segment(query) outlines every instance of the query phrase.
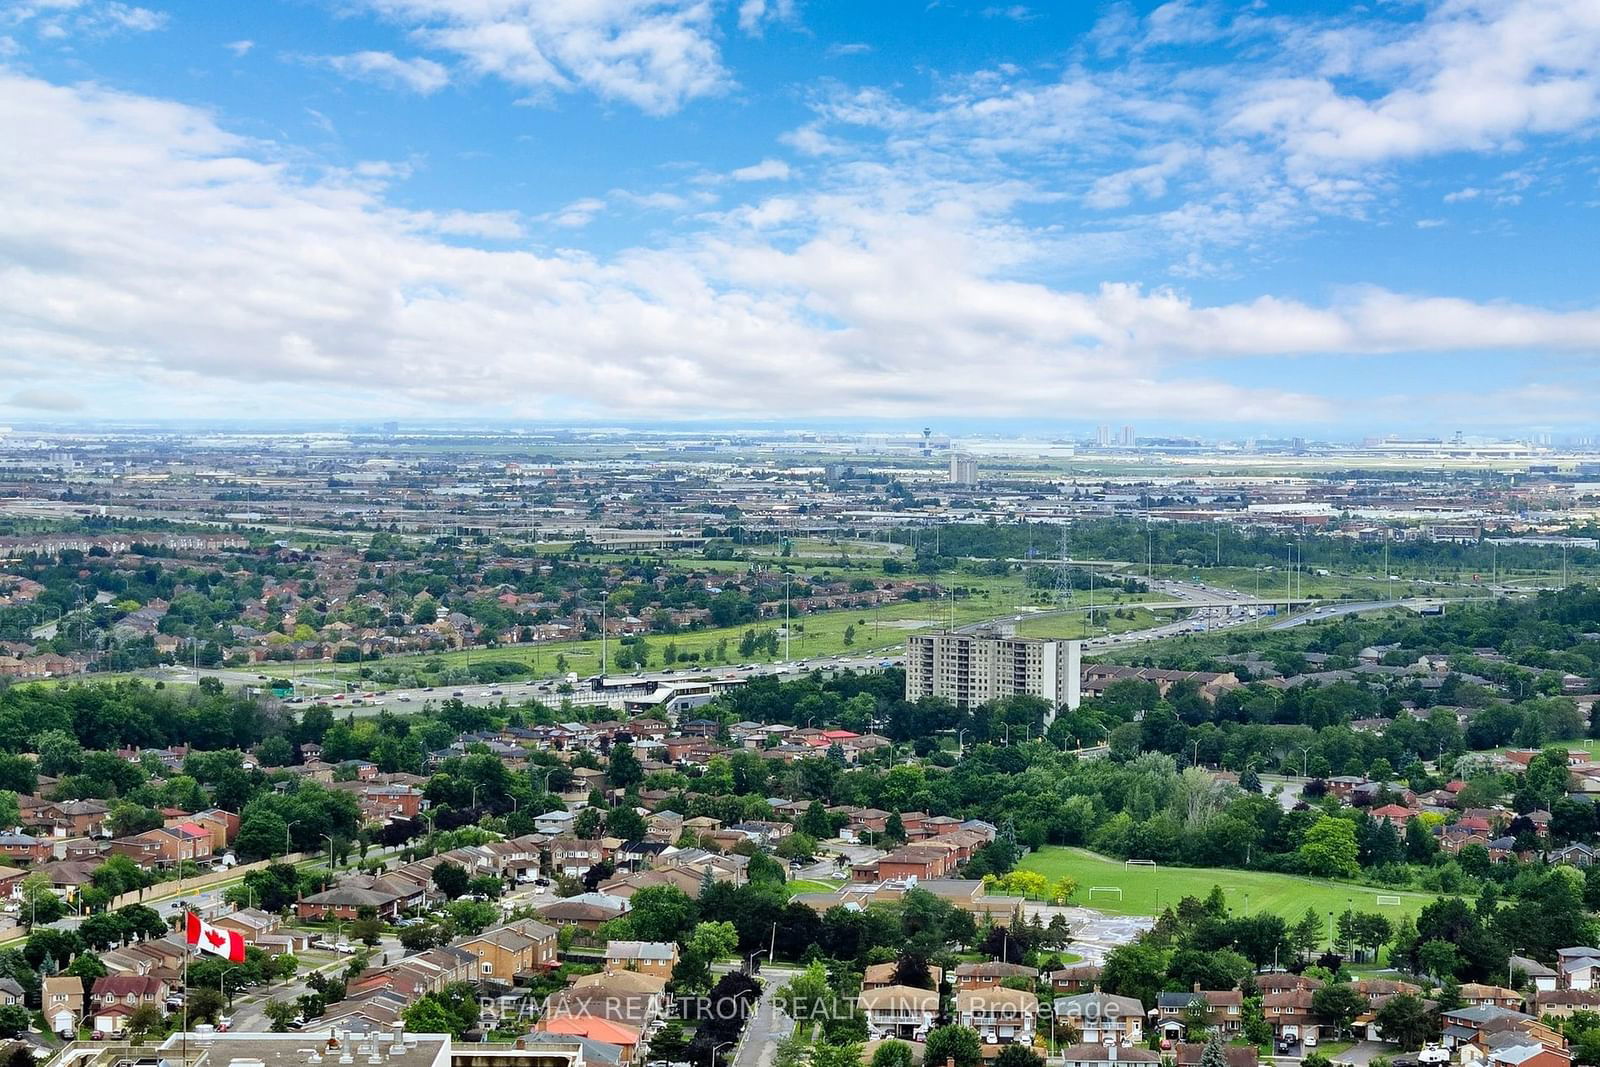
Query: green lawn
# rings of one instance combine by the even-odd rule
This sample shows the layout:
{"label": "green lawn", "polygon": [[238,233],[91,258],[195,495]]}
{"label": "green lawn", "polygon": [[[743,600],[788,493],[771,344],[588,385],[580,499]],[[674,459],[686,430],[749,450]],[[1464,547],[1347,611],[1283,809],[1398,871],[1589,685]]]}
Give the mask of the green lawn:
{"label": "green lawn", "polygon": [[[1052,881],[1068,875],[1080,884],[1072,903],[1090,906],[1111,914],[1155,915],[1184,896],[1205,897],[1214,885],[1222,887],[1230,906],[1236,913],[1270,911],[1292,919],[1303,915],[1308,906],[1321,914],[1346,910],[1377,911],[1394,918],[1415,914],[1435,898],[1434,894],[1385,890],[1357,884],[1266,872],[1241,871],[1223,868],[1125,867],[1123,863],[1082,849],[1048,846],[1026,857],[1019,866],[1043,874]],[[1090,893],[1091,887],[1115,887],[1123,890],[1120,900],[1115,893]],[[1378,906],[1376,897],[1399,897],[1401,904]]]}
{"label": "green lawn", "polygon": [[[1095,626],[1090,627],[1086,608],[1071,613],[1053,614],[1035,618],[1027,618],[1016,624],[1016,631],[1019,636],[1058,639],[1072,639],[1151,628],[1173,620],[1180,613],[1164,611],[1158,613],[1147,609],[1118,605],[1103,607],[1097,603],[1095,613]],[[1120,610],[1124,617],[1119,618],[1113,613]]]}

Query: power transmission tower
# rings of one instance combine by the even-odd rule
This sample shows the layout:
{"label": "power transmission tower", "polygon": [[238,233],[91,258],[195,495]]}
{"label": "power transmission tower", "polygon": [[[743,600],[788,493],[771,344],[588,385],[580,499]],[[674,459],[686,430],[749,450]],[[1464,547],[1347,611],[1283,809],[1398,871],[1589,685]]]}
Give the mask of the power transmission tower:
{"label": "power transmission tower", "polygon": [[1070,527],[1063,526],[1060,559],[1057,570],[1055,596],[1058,603],[1069,604],[1074,600],[1074,594],[1068,561],[1070,557],[1069,548]]}

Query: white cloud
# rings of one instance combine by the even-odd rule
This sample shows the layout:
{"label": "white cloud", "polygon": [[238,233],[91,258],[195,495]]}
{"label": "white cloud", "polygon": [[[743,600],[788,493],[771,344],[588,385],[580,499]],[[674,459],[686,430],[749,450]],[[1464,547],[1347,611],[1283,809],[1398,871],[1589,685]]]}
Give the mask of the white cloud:
{"label": "white cloud", "polygon": [[729,176],[736,181],[745,182],[780,180],[788,180],[791,172],[788,164],[782,160],[769,158],[755,164],[733,170]]}
{"label": "white cloud", "polygon": [[[1199,304],[1181,292],[1115,284],[1078,292],[1017,277],[1049,246],[1010,219],[1022,189],[956,181],[903,183],[881,173],[857,185],[771,198],[676,231],[669,245],[631,248],[612,255],[467,247],[445,236],[515,237],[518,219],[491,213],[418,215],[385,200],[385,168],[320,175],[277,161],[289,152],[233,135],[200,109],[86,86],[67,88],[0,71],[0,370],[30,381],[40,366],[88,383],[98,409],[138,394],[170,415],[229,409],[244,414],[268,413],[287,400],[310,412],[463,410],[523,414],[771,415],[809,410],[878,415],[1009,415],[1046,410],[1277,423],[1335,417],[1334,405],[1252,374],[1256,387],[1217,381],[1215,362],[1306,354],[1443,353],[1492,350],[1527,356],[1600,350],[1600,314],[1356,289],[1323,306],[1269,297],[1227,304]],[[606,202],[592,197],[572,203],[547,222],[572,226],[595,218]]]}
{"label": "white cloud", "polygon": [[344,77],[412,91],[422,94],[430,94],[449,85],[450,74],[441,64],[422,57],[404,58],[382,51],[363,51],[354,54],[313,57],[313,61],[327,66]]}
{"label": "white cloud", "polygon": [[795,14],[793,0],[741,0],[738,7],[738,25],[742,32],[752,36],[760,36],[768,23],[793,20]]}
{"label": "white cloud", "polygon": [[254,41],[246,39],[241,39],[226,43],[225,47],[237,57],[242,57],[250,52],[254,46]]}
{"label": "white cloud", "polygon": [[845,42],[828,45],[827,54],[831,57],[839,57],[870,54],[874,49],[870,44],[863,42]]}
{"label": "white cloud", "polygon": [[1428,229],[1441,227],[1447,225],[1447,220],[1440,218],[1422,218],[1415,221],[1415,226],[1420,229]]}
{"label": "white cloud", "polygon": [[433,48],[458,54],[472,70],[539,93],[586,90],[608,100],[622,101],[653,115],[671,114],[695,98],[722,92],[731,84],[716,46],[713,0],[362,0],[367,5],[411,30],[415,38]]}
{"label": "white cloud", "polygon": [[1514,145],[1525,136],[1577,131],[1600,117],[1600,3],[1566,0],[1448,0],[1431,8],[1423,19],[1378,41],[1378,46],[1349,60],[1357,77],[1381,87],[1377,94],[1342,91],[1333,75],[1310,74],[1266,79],[1245,91],[1230,122],[1233,129],[1278,139],[1295,167],[1360,164],[1410,158],[1456,150],[1494,150]]}
{"label": "white cloud", "polygon": [[579,228],[589,225],[606,207],[606,202],[599,198],[583,198],[572,202],[555,212],[543,216],[540,220],[556,226],[566,228]]}
{"label": "white cloud", "polygon": [[11,0],[8,4],[0,6],[0,25],[28,26],[44,40],[61,40],[76,36],[101,37],[123,32],[136,33],[149,32],[163,28],[168,20],[167,14],[118,0]]}
{"label": "white cloud", "polygon": [[1018,5],[992,6],[984,8],[981,13],[986,18],[1002,18],[1020,22],[1027,22],[1038,16],[1026,5]]}

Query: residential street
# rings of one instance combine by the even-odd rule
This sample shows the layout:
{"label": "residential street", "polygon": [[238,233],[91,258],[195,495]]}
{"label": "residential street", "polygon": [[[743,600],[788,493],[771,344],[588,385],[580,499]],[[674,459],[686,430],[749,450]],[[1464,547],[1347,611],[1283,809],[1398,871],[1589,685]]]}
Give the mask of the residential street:
{"label": "residential street", "polygon": [[733,1067],[770,1067],[774,1059],[777,1043],[790,1035],[794,1027],[793,1020],[776,1008],[774,1001],[779,988],[799,971],[793,969],[767,966],[762,969],[761,976],[765,982],[762,994],[750,1019],[734,1060]]}

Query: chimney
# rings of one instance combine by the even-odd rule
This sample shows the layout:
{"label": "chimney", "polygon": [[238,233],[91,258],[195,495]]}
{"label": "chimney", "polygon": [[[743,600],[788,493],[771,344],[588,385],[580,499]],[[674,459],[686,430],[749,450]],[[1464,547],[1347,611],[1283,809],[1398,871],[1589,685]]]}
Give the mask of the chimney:
{"label": "chimney", "polygon": [[1201,983],[1197,981],[1193,983],[1193,992],[1197,993],[1201,993]]}

